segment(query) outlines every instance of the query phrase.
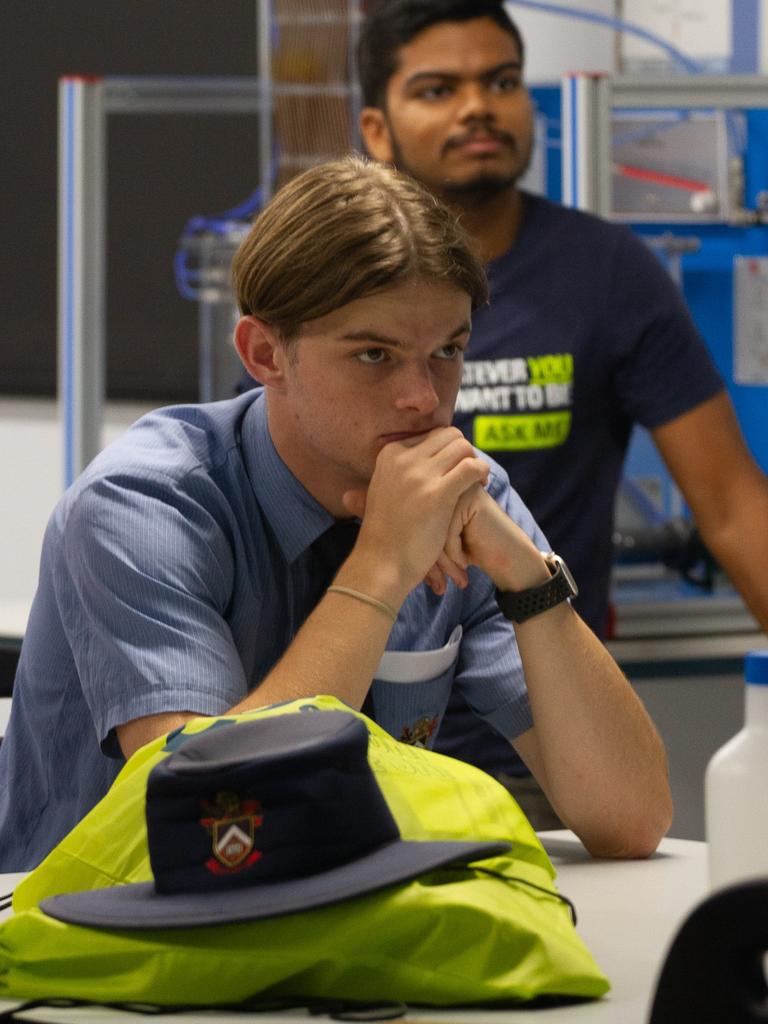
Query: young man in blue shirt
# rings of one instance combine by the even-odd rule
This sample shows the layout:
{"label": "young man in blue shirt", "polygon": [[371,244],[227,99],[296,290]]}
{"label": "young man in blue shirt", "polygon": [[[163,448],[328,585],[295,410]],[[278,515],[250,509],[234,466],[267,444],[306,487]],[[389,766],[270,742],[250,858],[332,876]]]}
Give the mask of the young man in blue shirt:
{"label": "young man in blue shirt", "polygon": [[[242,314],[234,339],[245,367],[264,386],[231,401],[160,410],[142,419],[97,457],[54,509],[44,543],[40,579],[20,660],[9,727],[0,751],[0,868],[31,869],[105,792],[126,756],[189,719],[325,693],[365,709],[397,738],[425,743],[434,736],[453,686],[516,746],[564,817],[595,855],[648,855],[668,827],[671,813],[664,749],[643,707],[611,658],[569,604],[572,586],[537,526],[500,468],[477,452],[451,423],[473,313],[488,296],[484,273],[452,216],[412,179],[379,165],[351,159],[312,169],[286,185],[261,213],[235,259],[234,276]],[[346,529],[358,525],[329,589],[318,547],[330,527]]]}

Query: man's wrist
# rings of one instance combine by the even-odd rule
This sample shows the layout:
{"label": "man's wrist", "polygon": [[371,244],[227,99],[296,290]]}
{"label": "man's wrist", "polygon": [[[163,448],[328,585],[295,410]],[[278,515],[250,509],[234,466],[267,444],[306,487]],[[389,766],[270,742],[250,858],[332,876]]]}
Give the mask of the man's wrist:
{"label": "man's wrist", "polygon": [[516,554],[507,565],[500,567],[492,573],[492,577],[497,589],[502,592],[517,592],[546,583],[551,577],[551,572],[543,553],[534,548],[521,554]]}
{"label": "man's wrist", "polygon": [[369,557],[367,553],[356,548],[342,566],[334,580],[335,583],[361,591],[399,611],[399,609],[411,589],[402,579],[397,567],[380,558]]}
{"label": "man's wrist", "polygon": [[496,590],[496,598],[500,610],[507,619],[519,624],[554,608],[578,595],[578,588],[564,560],[553,552],[542,553],[542,558],[548,570],[549,578],[544,582],[519,590]]}

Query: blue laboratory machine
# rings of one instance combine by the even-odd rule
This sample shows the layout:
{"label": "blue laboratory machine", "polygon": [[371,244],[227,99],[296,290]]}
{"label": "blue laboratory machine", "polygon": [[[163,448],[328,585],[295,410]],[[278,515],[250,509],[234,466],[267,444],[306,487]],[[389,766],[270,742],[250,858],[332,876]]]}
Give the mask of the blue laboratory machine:
{"label": "blue laboratory machine", "polygon": [[[744,436],[760,466],[768,471],[768,99],[763,79],[756,76],[679,76],[652,78],[567,75],[559,92],[562,121],[561,196],[565,202],[629,224],[658,253],[681,288],[693,316],[729,389]],[[614,584],[617,635],[655,635],[684,630],[692,634],[746,630],[754,625],[736,595],[698,544],[688,510],[647,434],[638,428],[633,437],[616,512],[616,561]],[[544,92],[542,104],[551,106],[554,98]]]}

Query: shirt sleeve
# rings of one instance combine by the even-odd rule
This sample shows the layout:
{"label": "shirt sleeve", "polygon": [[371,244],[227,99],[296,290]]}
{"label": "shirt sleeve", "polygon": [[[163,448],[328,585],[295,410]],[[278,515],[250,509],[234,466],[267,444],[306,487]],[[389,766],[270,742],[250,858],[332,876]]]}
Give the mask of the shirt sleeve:
{"label": "shirt sleeve", "polygon": [[613,378],[619,402],[628,416],[648,429],[660,426],[691,410],[723,389],[724,384],[694,323],[676,284],[648,246],[627,230],[622,231],[614,255],[611,280],[603,313],[603,333],[615,336]]}
{"label": "shirt sleeve", "polygon": [[190,477],[182,488],[177,481],[127,475],[98,479],[79,494],[67,520],[63,540],[63,555],[57,580],[57,597],[84,693],[105,754],[120,756],[114,728],[138,717],[165,712],[223,713],[247,693],[243,667],[224,616],[232,589],[233,555],[205,482]]}
{"label": "shirt sleeve", "polygon": [[[468,614],[463,623],[462,643],[454,685],[458,687],[471,710],[511,741],[533,725],[524,673],[513,626],[499,611],[493,583],[485,574],[471,568],[472,585],[467,589]],[[540,550],[549,551],[547,539],[520,498],[510,485],[506,473],[493,463],[489,493],[534,542]]]}

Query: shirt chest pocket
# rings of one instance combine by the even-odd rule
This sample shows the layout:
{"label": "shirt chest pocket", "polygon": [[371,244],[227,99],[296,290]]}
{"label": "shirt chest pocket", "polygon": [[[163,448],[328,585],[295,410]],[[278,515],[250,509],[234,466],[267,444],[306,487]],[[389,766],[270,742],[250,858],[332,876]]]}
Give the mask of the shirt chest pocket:
{"label": "shirt chest pocket", "polygon": [[459,625],[455,628],[448,641],[443,647],[431,650],[411,652],[403,651],[386,651],[379,663],[370,693],[375,721],[400,741],[428,748],[433,746],[449,697],[455,674],[463,628]]}

